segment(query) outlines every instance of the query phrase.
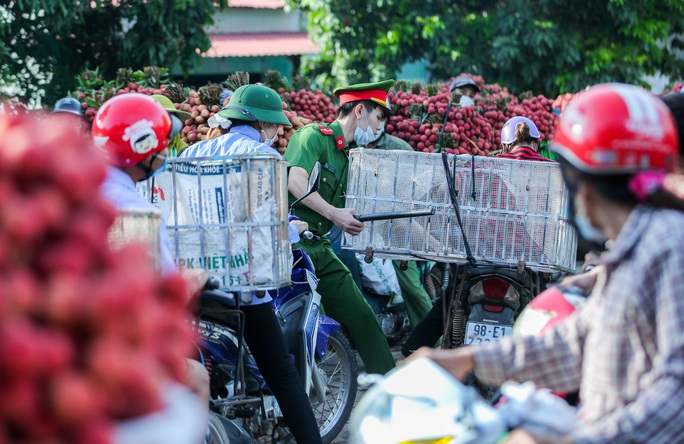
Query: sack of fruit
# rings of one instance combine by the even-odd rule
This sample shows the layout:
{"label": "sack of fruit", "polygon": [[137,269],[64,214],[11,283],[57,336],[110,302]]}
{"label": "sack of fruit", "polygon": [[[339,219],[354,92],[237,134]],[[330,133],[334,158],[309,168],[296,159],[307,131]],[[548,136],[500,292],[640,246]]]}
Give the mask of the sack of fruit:
{"label": "sack of fruit", "polygon": [[286,164],[275,156],[259,154],[225,158],[221,160],[190,160],[182,158],[170,160],[167,170],[154,177],[154,183],[139,184],[138,190],[147,200],[153,192],[153,201],[160,209],[162,222],[166,224],[171,240],[172,253],[179,268],[204,268],[225,286],[237,291],[279,288],[289,284],[291,268],[291,247],[289,242],[286,201]]}

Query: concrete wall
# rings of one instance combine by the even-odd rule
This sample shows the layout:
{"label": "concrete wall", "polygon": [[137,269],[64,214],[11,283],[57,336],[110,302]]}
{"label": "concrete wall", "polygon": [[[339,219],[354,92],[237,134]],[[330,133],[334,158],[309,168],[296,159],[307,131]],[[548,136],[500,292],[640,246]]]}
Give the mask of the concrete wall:
{"label": "concrete wall", "polygon": [[286,32],[299,32],[303,31],[301,14],[297,9],[287,13],[282,9],[229,8],[217,12],[214,16],[214,24],[207,28],[207,33],[211,34],[226,33],[263,33]]}

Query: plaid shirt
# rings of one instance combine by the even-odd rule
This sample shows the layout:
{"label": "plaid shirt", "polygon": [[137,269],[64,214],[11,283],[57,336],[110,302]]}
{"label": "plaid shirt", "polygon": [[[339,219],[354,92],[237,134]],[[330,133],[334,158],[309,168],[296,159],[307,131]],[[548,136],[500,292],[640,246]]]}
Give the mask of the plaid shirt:
{"label": "plaid shirt", "polygon": [[520,146],[507,153],[502,153],[495,156],[498,158],[503,158],[520,160],[537,161],[554,161],[544,157],[536,152],[532,149],[528,147],[524,146]]}
{"label": "plaid shirt", "polygon": [[580,417],[584,422],[569,438],[576,443],[684,443],[684,271],[684,213],[640,205],[634,210],[623,227],[612,250],[602,257],[608,271],[600,277],[588,302],[581,310],[542,336],[515,337],[474,349],[477,375],[487,382],[500,385],[505,379],[528,380],[557,391],[569,391],[579,389],[582,402]]}

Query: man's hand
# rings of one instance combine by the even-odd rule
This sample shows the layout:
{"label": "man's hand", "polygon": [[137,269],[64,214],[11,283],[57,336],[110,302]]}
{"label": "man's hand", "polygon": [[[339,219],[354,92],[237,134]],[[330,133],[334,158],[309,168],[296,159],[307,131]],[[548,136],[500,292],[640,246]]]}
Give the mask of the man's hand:
{"label": "man's hand", "polygon": [[308,230],[308,223],[304,221],[300,220],[294,220],[289,223],[296,227],[299,234],[301,235],[304,231]]}
{"label": "man's hand", "polygon": [[560,281],[559,285],[563,287],[571,286],[575,286],[580,288],[586,292],[587,294],[591,293],[596,282],[598,276],[605,267],[602,265],[597,265],[589,271],[576,275],[569,276],[565,278]]}
{"label": "man's hand", "polygon": [[448,350],[434,349],[426,347],[422,347],[408,357],[404,362],[408,362],[422,357],[430,359],[451,373],[456,378],[463,381],[474,368],[474,362],[471,350],[471,347],[466,347]]}
{"label": "man's hand", "polygon": [[203,403],[207,403],[210,397],[210,377],[204,365],[197,361],[192,359],[186,358],[186,373],[184,382],[200,399]]}
{"label": "man's hand", "polygon": [[187,283],[188,295],[187,303],[188,303],[203,289],[210,277],[209,273],[203,269],[187,269],[182,272],[182,275],[185,279]]}
{"label": "man's hand", "polygon": [[356,213],[355,209],[349,208],[333,208],[330,213],[330,220],[337,226],[345,232],[355,236],[361,233],[364,228],[364,224],[353,217]]}

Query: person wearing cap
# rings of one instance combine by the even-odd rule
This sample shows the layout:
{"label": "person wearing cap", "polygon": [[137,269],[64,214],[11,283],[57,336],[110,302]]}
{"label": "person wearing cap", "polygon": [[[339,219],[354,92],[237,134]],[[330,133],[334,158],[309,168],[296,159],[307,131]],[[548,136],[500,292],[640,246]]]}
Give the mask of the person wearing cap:
{"label": "person wearing cap", "polygon": [[385,373],[394,367],[394,361],[385,337],[373,311],[354,282],[349,270],[335,254],[326,235],[334,225],[350,235],[358,235],[365,225],[354,218],[355,210],[344,207],[349,163],[348,152],[350,148],[365,146],[377,138],[390,114],[388,91],[394,84],[394,79],[381,82],[359,84],[337,89],[333,92],[340,100],[336,120],[329,124],[317,123],[306,125],[295,132],[289,142],[284,156],[290,166],[288,182],[290,204],[306,193],[309,174],[316,161],[321,163],[321,184],[318,190],[296,205],[294,209],[295,215],[308,223],[311,231],[320,236],[320,240],[302,240],[296,246],[304,249],[313,260],[319,280],[318,291],[321,295],[324,308],[328,315],[340,322],[358,351],[368,373]]}
{"label": "person wearing cap", "polygon": [[479,86],[470,77],[464,76],[460,76],[455,79],[450,86],[450,90],[453,94],[455,92],[462,95],[459,104],[463,107],[474,106],[474,102],[473,100],[475,96],[480,90]]}
{"label": "person wearing cap", "polygon": [[82,107],[81,103],[77,100],[71,97],[64,97],[56,102],[50,114],[58,115],[63,118],[66,126],[68,127],[72,127],[80,134],[82,134],[83,122],[84,124]]}
{"label": "person wearing cap", "polygon": [[[406,261],[406,269],[401,270],[401,260],[393,260],[392,264],[395,270],[411,327],[415,327],[425,316],[431,310],[432,302],[420,280],[420,271],[415,261]],[[328,236],[331,242],[332,248],[344,264],[348,267],[357,286],[363,292],[360,274],[355,253],[341,248],[342,232],[339,227],[334,226]],[[413,151],[412,147],[405,141],[389,134],[382,130],[380,136],[366,146],[370,148],[389,150],[396,150]]]}
{"label": "person wearing cap", "polygon": [[592,293],[586,304],[569,317],[540,336],[511,336],[496,342],[450,350],[419,349],[414,356],[430,358],[460,379],[473,370],[483,382],[496,386],[509,379],[520,381],[530,380],[541,386],[558,391],[580,390],[581,403],[576,423],[565,436],[542,437],[523,430],[514,431],[503,443],[681,443],[684,420],[684,398],[679,395],[684,385],[684,299],[684,231],[674,228],[684,226],[684,212],[649,202],[643,204],[630,185],[632,178],[644,172],[673,172],[678,161],[678,135],[672,116],[661,101],[645,90],[625,84],[602,84],[591,88],[569,104],[560,119],[551,147],[558,157],[563,178],[569,190],[569,215],[579,232],[587,239],[600,243],[612,240],[612,248],[601,255],[602,266]]}
{"label": "person wearing cap", "polygon": [[[321,437],[311,404],[301,383],[296,369],[286,346],[282,331],[273,309],[271,296],[267,293],[262,297],[253,297],[251,304],[238,307],[245,315],[244,337],[266,382],[273,392],[285,419],[296,441],[302,443],[321,443]],[[217,124],[224,134],[192,145],[181,153],[180,158],[197,158],[233,156],[257,153],[272,154],[281,159],[281,154],[271,146],[277,139],[278,125],[291,125],[283,111],[282,102],[277,92],[265,86],[251,84],[241,86],[231,95],[229,103],[218,112],[218,117],[210,123]],[[299,234],[309,227],[304,221],[291,221],[290,226],[290,240],[294,243],[299,240]]]}
{"label": "person wearing cap", "polygon": [[56,102],[51,113],[66,113],[71,114],[77,116],[82,119],[83,115],[81,103],[77,100],[71,97],[64,97]]}
{"label": "person wearing cap", "polygon": [[[165,110],[166,110],[171,114],[177,117],[183,123],[192,116],[190,113],[177,109],[169,98],[163,95],[155,95],[157,94],[149,96],[161,104]],[[188,145],[182,140],[180,132],[171,139],[168,146],[169,156],[174,157],[178,156]]]}

